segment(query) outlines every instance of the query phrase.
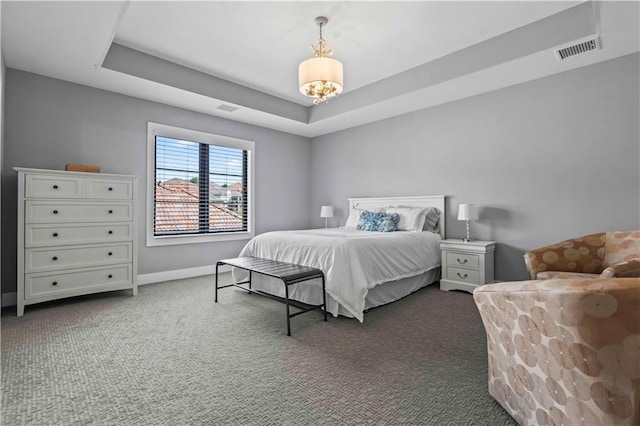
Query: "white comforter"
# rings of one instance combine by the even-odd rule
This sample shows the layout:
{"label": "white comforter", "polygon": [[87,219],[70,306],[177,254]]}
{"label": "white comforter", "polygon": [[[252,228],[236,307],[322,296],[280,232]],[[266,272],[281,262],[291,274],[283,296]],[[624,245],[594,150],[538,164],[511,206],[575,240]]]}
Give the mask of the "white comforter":
{"label": "white comforter", "polygon": [[[327,293],[358,319],[362,323],[365,300],[368,290],[379,284],[418,275],[441,266],[441,261],[439,247],[440,235],[429,232],[376,232],[360,231],[349,228],[333,228],[312,230],[268,232],[253,238],[241,251],[240,256],[253,256],[308,266],[321,269],[325,273]],[[244,279],[242,272],[234,271],[235,279]]]}

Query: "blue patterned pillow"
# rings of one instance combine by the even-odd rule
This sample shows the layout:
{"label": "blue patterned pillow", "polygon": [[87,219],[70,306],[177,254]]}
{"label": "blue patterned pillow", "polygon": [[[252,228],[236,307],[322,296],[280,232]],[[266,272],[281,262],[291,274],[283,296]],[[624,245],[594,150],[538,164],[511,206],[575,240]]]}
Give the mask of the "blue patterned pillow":
{"label": "blue patterned pillow", "polygon": [[366,211],[361,212],[359,221],[357,225],[357,229],[367,231],[377,231],[378,215],[382,213],[370,211],[364,210]]}
{"label": "blue patterned pillow", "polygon": [[380,213],[378,219],[377,228],[376,230],[380,232],[393,232],[397,230],[397,225],[399,221],[400,217],[398,213]]}
{"label": "blue patterned pillow", "polygon": [[366,231],[389,232],[397,231],[397,225],[400,218],[397,213],[387,213],[367,211],[363,211],[361,214],[357,229]]}

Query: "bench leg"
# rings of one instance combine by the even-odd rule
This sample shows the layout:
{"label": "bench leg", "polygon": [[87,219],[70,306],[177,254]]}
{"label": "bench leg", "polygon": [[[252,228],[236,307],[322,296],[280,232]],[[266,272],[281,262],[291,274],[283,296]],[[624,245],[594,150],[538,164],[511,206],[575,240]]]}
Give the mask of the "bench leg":
{"label": "bench leg", "polygon": [[285,287],[286,305],[287,325],[287,336],[291,336],[290,321],[290,311],[289,300],[288,287],[286,283],[284,283]]}
{"label": "bench leg", "polygon": [[322,278],[322,285],[323,303],[324,317],[324,321],[327,321],[327,312],[326,299],[325,282],[325,278],[323,273]]}
{"label": "bench leg", "polygon": [[215,303],[219,302],[218,301],[218,271],[219,263],[216,263],[215,282]]}

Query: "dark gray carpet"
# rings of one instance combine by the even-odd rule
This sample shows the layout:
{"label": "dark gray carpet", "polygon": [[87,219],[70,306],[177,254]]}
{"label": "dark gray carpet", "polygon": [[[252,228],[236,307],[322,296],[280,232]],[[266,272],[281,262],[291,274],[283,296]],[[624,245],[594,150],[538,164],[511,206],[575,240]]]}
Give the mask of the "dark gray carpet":
{"label": "dark gray carpet", "polygon": [[395,425],[400,424],[442,425],[514,425],[513,419],[487,394],[486,341],[483,326],[470,294],[440,291],[436,284],[392,304],[368,311],[363,325],[353,319],[330,317],[326,324],[318,310],[292,319],[293,336],[287,338],[283,304],[235,289],[220,290],[220,303],[214,304],[211,276],[140,287],[139,296],[130,298],[130,292],[114,292],[26,307],[25,317],[16,318],[14,309],[2,310],[1,356],[2,376],[2,424],[104,425],[263,424]]}

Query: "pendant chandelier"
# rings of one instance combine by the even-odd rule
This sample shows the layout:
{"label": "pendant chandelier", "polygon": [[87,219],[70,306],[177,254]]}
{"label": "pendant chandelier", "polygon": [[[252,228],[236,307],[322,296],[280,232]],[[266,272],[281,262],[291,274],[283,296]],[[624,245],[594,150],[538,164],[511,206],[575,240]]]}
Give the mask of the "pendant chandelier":
{"label": "pendant chandelier", "polygon": [[325,101],[329,98],[339,95],[343,90],[343,66],[341,62],[329,57],[334,53],[329,49],[327,49],[326,42],[322,36],[322,27],[328,23],[327,17],[320,16],[315,18],[315,22],[319,27],[319,33],[318,46],[310,46],[314,53],[314,57],[303,61],[299,66],[299,88],[301,93],[306,96],[313,98],[316,105]]}

